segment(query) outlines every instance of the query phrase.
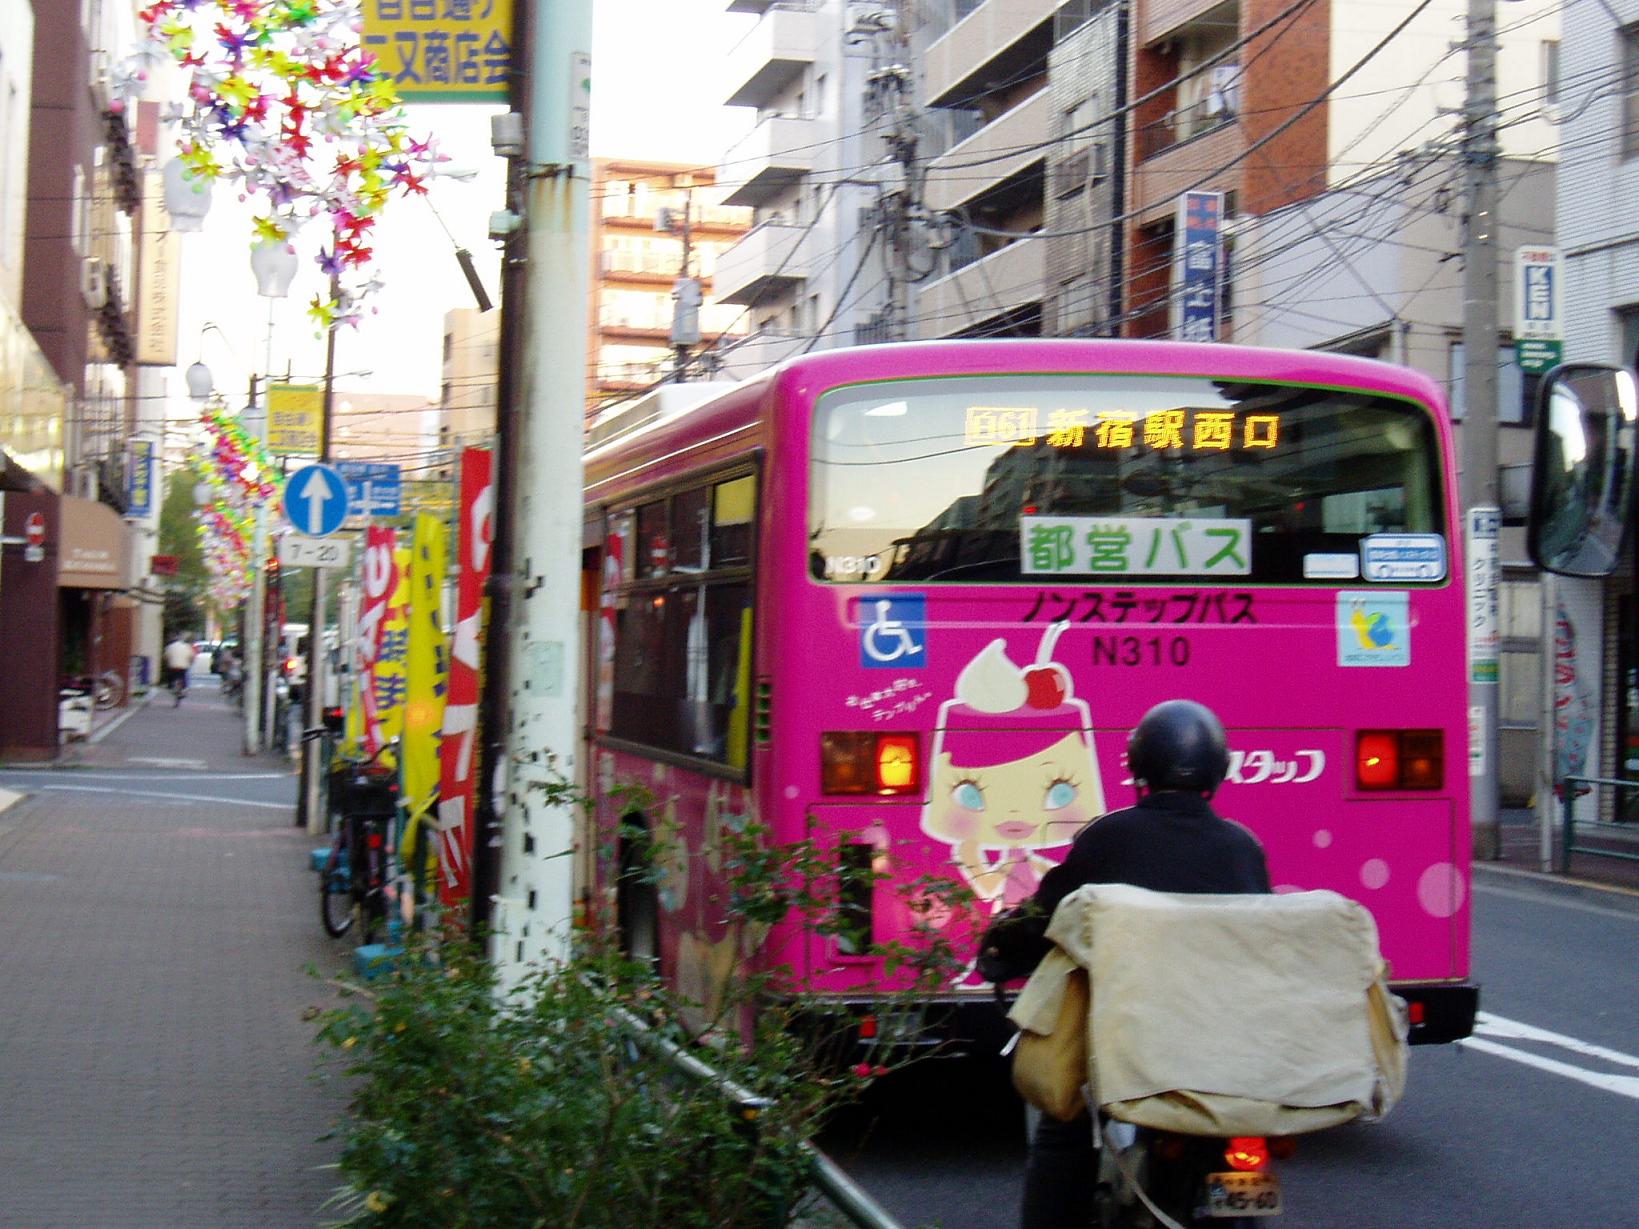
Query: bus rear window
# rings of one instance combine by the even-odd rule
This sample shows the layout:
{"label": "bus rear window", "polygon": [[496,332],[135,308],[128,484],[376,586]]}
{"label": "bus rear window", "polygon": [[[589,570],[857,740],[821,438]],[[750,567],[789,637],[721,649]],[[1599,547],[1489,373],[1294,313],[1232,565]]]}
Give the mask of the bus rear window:
{"label": "bus rear window", "polygon": [[900,381],[835,389],[820,398],[813,423],[809,537],[811,575],[829,582],[1042,582],[1052,577],[1080,583],[1351,583],[1383,559],[1402,571],[1399,582],[1440,581],[1448,574],[1438,435],[1428,409],[1412,402],[1366,392],[1176,376],[1020,375]]}

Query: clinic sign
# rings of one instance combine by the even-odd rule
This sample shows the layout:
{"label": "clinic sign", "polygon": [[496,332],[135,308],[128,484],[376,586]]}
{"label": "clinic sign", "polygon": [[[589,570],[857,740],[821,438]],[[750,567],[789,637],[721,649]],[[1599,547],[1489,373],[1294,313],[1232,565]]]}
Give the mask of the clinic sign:
{"label": "clinic sign", "polygon": [[1552,246],[1522,246],[1515,251],[1514,278],[1515,323],[1514,328],[1516,361],[1524,372],[1539,373],[1559,364],[1563,353],[1563,276],[1560,249]]}
{"label": "clinic sign", "polygon": [[405,102],[505,102],[509,98],[507,77],[513,31],[513,0],[364,0],[362,44]]}

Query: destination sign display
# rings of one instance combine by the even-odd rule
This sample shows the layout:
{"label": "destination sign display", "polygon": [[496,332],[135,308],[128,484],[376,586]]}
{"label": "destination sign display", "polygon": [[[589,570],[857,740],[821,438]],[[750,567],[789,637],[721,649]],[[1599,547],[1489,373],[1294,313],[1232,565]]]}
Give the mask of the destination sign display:
{"label": "destination sign display", "polygon": [[1178,408],[1145,412],[1078,408],[971,406],[966,409],[964,440],[968,446],[1017,447],[1044,443],[1051,448],[1079,449],[1220,452],[1274,451],[1280,443],[1281,415],[1201,408]]}

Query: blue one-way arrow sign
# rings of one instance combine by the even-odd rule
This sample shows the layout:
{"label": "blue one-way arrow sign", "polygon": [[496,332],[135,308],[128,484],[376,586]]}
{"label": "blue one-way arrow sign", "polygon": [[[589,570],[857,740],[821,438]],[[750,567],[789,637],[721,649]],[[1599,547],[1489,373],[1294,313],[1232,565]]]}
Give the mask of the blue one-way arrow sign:
{"label": "blue one-way arrow sign", "polygon": [[329,535],[339,529],[348,513],[348,500],[346,484],[336,470],[326,464],[311,464],[296,470],[288,477],[284,490],[283,505],[288,520],[300,533],[316,537]]}

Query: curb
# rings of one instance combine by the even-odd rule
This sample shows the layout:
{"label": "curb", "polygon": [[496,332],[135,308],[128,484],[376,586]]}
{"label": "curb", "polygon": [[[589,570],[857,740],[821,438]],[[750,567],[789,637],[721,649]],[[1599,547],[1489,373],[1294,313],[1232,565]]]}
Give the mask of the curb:
{"label": "curb", "polygon": [[1602,899],[1602,903],[1639,911],[1639,889],[1591,880],[1564,876],[1475,861],[1471,865],[1474,875],[1523,886],[1532,885],[1543,895]]}

